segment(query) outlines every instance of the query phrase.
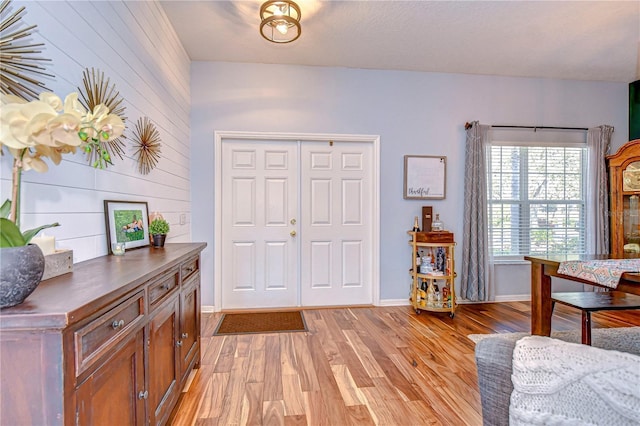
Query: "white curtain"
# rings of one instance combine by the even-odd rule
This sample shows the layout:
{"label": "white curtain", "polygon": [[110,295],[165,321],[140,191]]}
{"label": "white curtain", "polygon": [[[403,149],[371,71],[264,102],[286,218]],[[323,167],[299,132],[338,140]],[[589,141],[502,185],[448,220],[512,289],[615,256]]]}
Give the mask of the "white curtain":
{"label": "white curtain", "polygon": [[484,301],[489,300],[490,292],[489,275],[489,256],[487,206],[486,150],[489,143],[489,125],[481,125],[476,121],[467,126],[466,135],[465,164],[463,250],[461,280],[461,297],[471,301]]}
{"label": "white curtain", "polygon": [[613,130],[613,127],[606,125],[588,129],[587,136],[588,161],[587,178],[587,224],[586,229],[588,230],[587,251],[594,254],[608,254],[610,250],[610,241],[609,194],[606,156],[609,152]]}

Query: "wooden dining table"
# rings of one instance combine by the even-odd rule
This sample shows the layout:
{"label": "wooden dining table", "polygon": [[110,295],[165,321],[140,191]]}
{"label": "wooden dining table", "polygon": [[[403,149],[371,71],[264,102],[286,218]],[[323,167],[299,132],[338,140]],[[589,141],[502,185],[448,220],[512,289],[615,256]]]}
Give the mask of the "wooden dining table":
{"label": "wooden dining table", "polygon": [[[580,261],[610,259],[607,255],[555,255],[553,256],[525,256],[524,259],[531,262],[531,333],[535,335],[549,336],[551,332],[552,302],[551,297],[551,277],[557,277],[594,286],[608,288],[591,281],[558,273],[558,268],[563,261]],[[640,295],[640,273],[623,273],[615,290]]]}

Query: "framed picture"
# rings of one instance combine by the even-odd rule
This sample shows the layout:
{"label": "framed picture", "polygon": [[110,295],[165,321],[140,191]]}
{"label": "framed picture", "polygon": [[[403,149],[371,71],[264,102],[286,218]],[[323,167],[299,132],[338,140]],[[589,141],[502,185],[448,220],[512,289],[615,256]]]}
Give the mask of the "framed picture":
{"label": "framed picture", "polygon": [[112,243],[125,243],[125,248],[127,249],[145,246],[149,245],[148,210],[147,202],[104,200],[104,206],[108,251],[111,254]]}
{"label": "framed picture", "polygon": [[404,155],[404,199],[414,199],[418,200],[433,199],[444,199],[446,187],[446,157],[442,156],[420,156]]}

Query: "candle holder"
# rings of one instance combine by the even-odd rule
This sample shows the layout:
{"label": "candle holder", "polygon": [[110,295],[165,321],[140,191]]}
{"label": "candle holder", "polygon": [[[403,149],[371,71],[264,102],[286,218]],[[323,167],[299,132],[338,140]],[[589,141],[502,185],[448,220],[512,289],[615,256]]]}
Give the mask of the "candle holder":
{"label": "candle holder", "polygon": [[124,255],[126,250],[125,243],[123,242],[112,243],[112,254],[117,256]]}
{"label": "candle holder", "polygon": [[45,260],[45,266],[42,280],[44,280],[68,273],[73,272],[73,251],[69,249],[58,249],[53,253],[44,256]]}

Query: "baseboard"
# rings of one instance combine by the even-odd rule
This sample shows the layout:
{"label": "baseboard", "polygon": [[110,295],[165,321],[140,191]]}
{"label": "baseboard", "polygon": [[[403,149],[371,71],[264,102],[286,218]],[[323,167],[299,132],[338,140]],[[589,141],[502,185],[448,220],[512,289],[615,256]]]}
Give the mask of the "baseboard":
{"label": "baseboard", "polygon": [[[457,300],[458,304],[472,304],[481,303],[504,302],[530,301],[532,299],[528,293],[524,295],[508,295],[496,296],[494,301],[473,301],[461,299]],[[408,298],[404,299],[386,299],[380,300],[376,306],[384,307],[389,306],[409,306],[411,304]],[[201,306],[201,313],[212,313],[216,312],[214,306],[206,305]],[[319,307],[314,308],[319,310]]]}
{"label": "baseboard", "polygon": [[[462,299],[457,299],[457,304],[474,304],[481,303],[504,302],[509,302],[528,301],[532,300],[529,294],[524,295],[506,295],[496,296],[494,300],[490,301],[473,301]],[[409,299],[385,299],[380,301],[377,306],[406,306],[411,305]]]}
{"label": "baseboard", "polygon": [[500,296],[495,296],[494,300],[484,301],[473,301],[465,299],[457,299],[457,302],[459,305],[464,304],[472,304],[491,303],[510,302],[529,301],[531,300],[530,295],[504,295]]}
{"label": "baseboard", "polygon": [[411,304],[408,298],[404,299],[388,299],[380,300],[378,305],[376,306],[407,306]]}
{"label": "baseboard", "polygon": [[527,301],[531,301],[531,295],[529,294],[518,294],[514,295],[508,295],[496,296],[494,301],[497,302],[510,302]]}

